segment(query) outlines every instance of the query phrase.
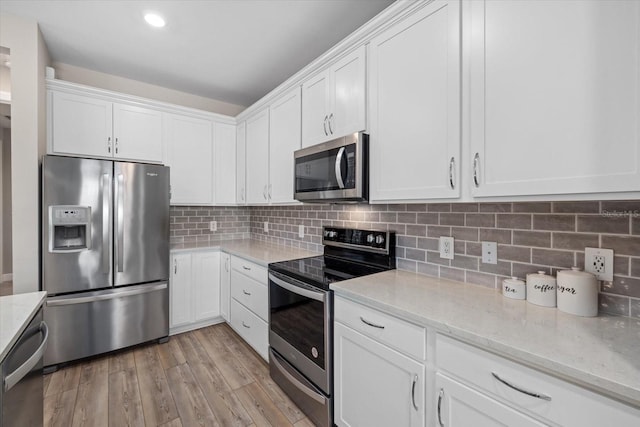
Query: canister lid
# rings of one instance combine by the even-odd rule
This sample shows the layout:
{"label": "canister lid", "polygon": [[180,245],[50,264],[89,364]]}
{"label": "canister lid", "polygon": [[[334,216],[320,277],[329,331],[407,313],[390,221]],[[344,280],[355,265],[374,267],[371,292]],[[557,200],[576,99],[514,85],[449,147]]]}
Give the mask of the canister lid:
{"label": "canister lid", "polygon": [[570,270],[562,270],[558,272],[559,276],[582,278],[587,278],[596,277],[591,273],[582,271],[579,267],[575,266],[570,268],[572,269]]}
{"label": "canister lid", "polygon": [[513,285],[518,284],[522,284],[526,283],[524,281],[517,278],[517,277],[514,276],[509,279],[504,279],[503,282],[505,284],[511,284]]}

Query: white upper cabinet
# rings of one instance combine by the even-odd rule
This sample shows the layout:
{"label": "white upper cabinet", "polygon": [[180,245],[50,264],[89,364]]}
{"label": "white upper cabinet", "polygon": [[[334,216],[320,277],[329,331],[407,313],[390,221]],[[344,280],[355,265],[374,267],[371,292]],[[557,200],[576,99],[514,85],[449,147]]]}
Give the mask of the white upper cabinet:
{"label": "white upper cabinet", "polygon": [[295,203],[293,196],[294,190],[294,168],[293,155],[294,151],[301,148],[301,87],[297,87],[284,95],[270,105],[269,169],[269,188],[268,195],[271,203]]}
{"label": "white upper cabinet", "polygon": [[171,204],[202,205],[212,204],[214,200],[213,187],[213,153],[212,134],[213,123],[209,120],[193,117],[174,114],[165,114],[164,121],[165,126],[164,133],[167,153],[166,164],[170,167],[171,181]]}
{"label": "white upper cabinet", "polygon": [[437,0],[426,5],[380,34],[370,42],[369,65],[370,160],[371,164],[370,185],[370,199],[375,202],[396,201],[412,201],[460,197],[460,152],[461,148],[460,125],[460,6],[457,0]]}
{"label": "white upper cabinet", "polygon": [[465,10],[466,26],[463,33],[468,34],[470,50],[467,54],[469,62],[468,96],[470,152],[467,166],[471,171],[470,185],[474,196],[542,195],[634,191],[640,190],[640,1],[470,1]]}
{"label": "white upper cabinet", "polygon": [[264,204],[268,203],[269,155],[269,109],[266,108],[246,120],[246,196],[248,204]]}
{"label": "white upper cabinet", "polygon": [[242,122],[237,125],[236,140],[236,203],[240,205],[246,204],[246,122]]}
{"label": "white upper cabinet", "polygon": [[303,83],[302,88],[302,146],[305,147],[336,138],[354,132],[364,130],[366,126],[365,101],[366,77],[366,47],[362,46],[339,60],[327,69]]}
{"label": "white upper cabinet", "polygon": [[162,140],[162,113],[156,110],[130,105],[113,103],[113,115],[114,157],[120,159],[145,160],[143,161],[162,163],[163,159]]}
{"label": "white upper cabinet", "polygon": [[214,144],[215,150],[214,157],[215,159],[213,171],[214,175],[215,200],[216,204],[236,204],[236,129],[235,125],[220,123],[214,123]]}
{"label": "white upper cabinet", "polygon": [[162,113],[156,110],[127,104],[115,103],[101,98],[57,91],[49,91],[48,125],[49,153],[78,156],[110,158],[138,161],[161,163],[163,159],[162,142]]}

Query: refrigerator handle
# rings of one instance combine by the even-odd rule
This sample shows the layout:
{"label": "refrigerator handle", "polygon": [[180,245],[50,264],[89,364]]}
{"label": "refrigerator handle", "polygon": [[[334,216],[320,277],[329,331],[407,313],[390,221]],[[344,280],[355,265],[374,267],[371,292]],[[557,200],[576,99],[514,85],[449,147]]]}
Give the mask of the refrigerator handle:
{"label": "refrigerator handle", "polygon": [[110,198],[111,197],[110,190],[111,182],[109,174],[103,174],[102,177],[102,249],[103,247],[102,256],[102,266],[104,274],[109,274],[110,268],[110,262],[109,258],[110,250],[109,240],[110,236],[110,205],[111,207]]}
{"label": "refrigerator handle", "polygon": [[117,268],[117,272],[123,272],[124,252],[124,184],[124,177],[122,173],[117,176],[116,195],[116,203],[117,220],[116,225],[116,248]]}

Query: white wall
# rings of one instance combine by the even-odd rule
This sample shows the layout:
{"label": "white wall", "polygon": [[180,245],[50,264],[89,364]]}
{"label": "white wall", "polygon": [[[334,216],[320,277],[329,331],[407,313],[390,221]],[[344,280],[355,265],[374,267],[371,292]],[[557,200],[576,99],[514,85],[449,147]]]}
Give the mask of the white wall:
{"label": "white wall", "polygon": [[53,66],[56,72],[56,78],[62,80],[99,88],[142,97],[155,100],[230,116],[235,116],[245,109],[246,107],[199,96],[142,82],[62,63],[54,62]]}
{"label": "white wall", "polygon": [[36,22],[1,13],[0,18],[0,45],[10,49],[12,66],[11,77],[12,103],[12,151],[11,155],[12,181],[12,206],[14,214],[12,219],[13,243],[13,293],[20,293],[37,291],[40,285],[39,258],[40,254],[39,217],[39,167],[41,155],[45,153],[46,142],[45,109],[45,88],[44,67],[49,64],[49,55]]}
{"label": "white wall", "polygon": [[1,222],[0,226],[2,230],[2,244],[0,250],[2,257],[0,260],[1,266],[0,272],[4,276],[12,273],[12,236],[11,221],[12,217],[11,190],[11,130],[7,128],[3,128],[0,136],[1,142],[0,152],[1,162],[1,171],[0,176],[2,199],[2,213],[0,214]]}

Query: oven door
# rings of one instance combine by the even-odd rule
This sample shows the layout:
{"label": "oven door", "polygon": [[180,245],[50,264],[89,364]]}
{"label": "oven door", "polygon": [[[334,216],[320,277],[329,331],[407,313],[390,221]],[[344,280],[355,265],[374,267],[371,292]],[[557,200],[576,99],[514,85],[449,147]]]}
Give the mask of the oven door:
{"label": "oven door", "polygon": [[355,133],[338,139],[299,150],[294,153],[295,171],[295,199],[302,201],[325,201],[334,200],[357,201],[366,201],[368,197],[367,173],[367,135],[362,133]]}
{"label": "oven door", "polygon": [[331,394],[332,378],[331,370],[332,364],[332,295],[330,291],[321,290],[292,278],[276,272],[269,271],[269,344],[293,366],[327,394]]}

